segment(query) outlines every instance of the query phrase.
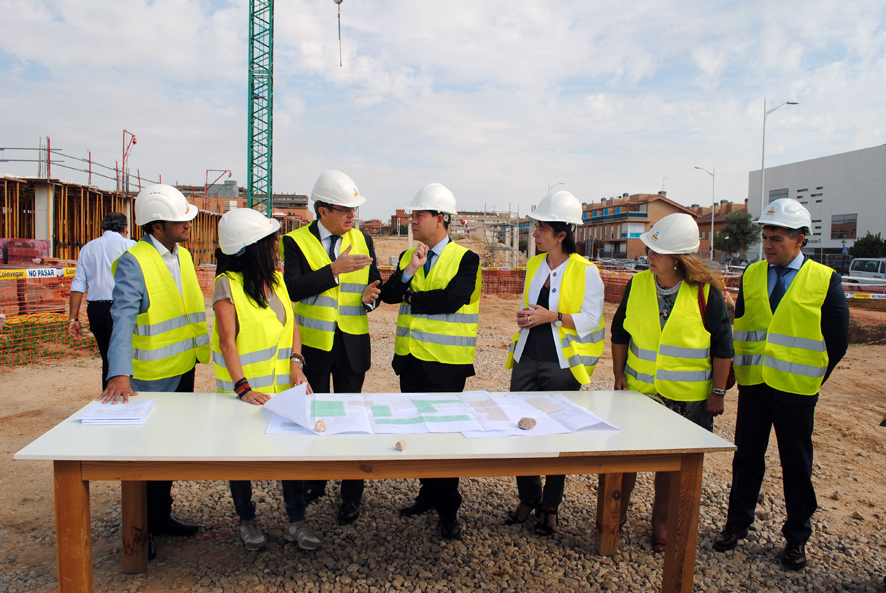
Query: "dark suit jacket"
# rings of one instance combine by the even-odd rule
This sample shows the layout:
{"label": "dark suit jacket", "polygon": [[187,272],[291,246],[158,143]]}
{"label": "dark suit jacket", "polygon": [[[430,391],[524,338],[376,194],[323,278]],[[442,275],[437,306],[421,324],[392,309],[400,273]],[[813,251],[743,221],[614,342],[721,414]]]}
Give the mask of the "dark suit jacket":
{"label": "dark suit jacket", "polygon": [[[313,270],[299,247],[292,237],[283,236],[284,267],[284,279],[290,298],[294,302],[307,297],[318,295],[336,286],[336,281],[329,264],[317,270]],[[369,334],[355,335],[337,331],[344,343],[350,365],[355,373],[364,373],[371,367],[371,351]],[[312,360],[306,360],[306,365],[315,365],[331,366],[331,353],[311,348],[305,351],[306,359],[309,355]],[[372,239],[369,235],[363,233],[372,261],[369,271],[369,284],[381,279]],[[319,240],[319,231],[316,220],[310,223],[309,231]]]}
{"label": "dark suit jacket", "polygon": [[[412,312],[418,314],[452,314],[469,302],[475,288],[476,276],[480,265],[479,256],[472,251],[468,251],[463,256],[456,274],[446,288],[415,293],[411,298]],[[420,361],[426,376],[431,382],[437,383],[475,375],[473,364],[457,365],[426,361]],[[401,281],[403,272],[398,263],[398,267],[381,288],[380,300],[389,304],[401,304],[409,285]],[[399,376],[405,365],[407,356],[399,356],[395,354],[392,367]]]}
{"label": "dark suit jacket", "polygon": [[[834,271],[830,278],[828,290],[821,309],[821,331],[825,342],[828,355],[828,366],[825,377],[825,382],[848,349],[849,310],[842,284],[842,277]],[[771,388],[765,383],[751,386],[740,386],[740,391],[754,392],[763,389],[767,390],[782,403],[792,405],[809,405],[817,403],[818,395],[810,396],[784,392]],[[745,307],[743,296],[743,277],[740,290],[736,303],[735,317],[739,318],[744,315]],[[810,260],[805,257],[803,265]]]}

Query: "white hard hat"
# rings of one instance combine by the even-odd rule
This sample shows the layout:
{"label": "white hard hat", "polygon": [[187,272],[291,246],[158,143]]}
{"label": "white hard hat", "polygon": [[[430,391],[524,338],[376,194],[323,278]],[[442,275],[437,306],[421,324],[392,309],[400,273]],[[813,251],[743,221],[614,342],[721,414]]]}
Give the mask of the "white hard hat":
{"label": "white hard hat", "polygon": [[680,213],[675,213],[664,217],[654,224],[650,231],[641,234],[640,238],[643,243],[658,254],[666,254],[668,255],[697,253],[700,243],[698,226],[694,218],[688,214]]}
{"label": "white hard hat", "polygon": [[157,221],[183,222],[193,220],[199,213],[197,207],[188,203],[184,195],[177,188],[164,184],[154,184],[146,187],[140,191],[135,200],[135,219],[136,225],[141,226]]}
{"label": "white hard hat", "polygon": [[582,224],[582,207],[581,203],[574,195],[567,191],[563,190],[558,190],[549,194],[542,199],[535,211],[528,214],[528,217],[541,221],[548,222],[564,222],[574,226]]}
{"label": "white hard hat", "polygon": [[799,229],[805,227],[810,231],[812,230],[811,216],[808,210],[801,204],[797,200],[789,198],[783,198],[772,201],[755,224],[782,227],[790,229]]}
{"label": "white hard hat", "polygon": [[430,183],[417,192],[411,203],[407,206],[406,210],[417,211],[430,211],[453,215],[457,214],[456,205],[456,201],[453,193],[447,188],[441,184],[437,183]]}
{"label": "white hard hat", "polygon": [[317,180],[312,191],[311,200],[351,208],[355,208],[367,201],[359,192],[354,182],[348,175],[336,170],[328,170],[321,174]]}
{"label": "white hard hat", "polygon": [[270,219],[254,209],[248,208],[237,208],[224,214],[219,222],[218,231],[219,244],[223,253],[227,255],[234,255],[247,246],[255,243],[279,230],[281,225],[277,220]]}

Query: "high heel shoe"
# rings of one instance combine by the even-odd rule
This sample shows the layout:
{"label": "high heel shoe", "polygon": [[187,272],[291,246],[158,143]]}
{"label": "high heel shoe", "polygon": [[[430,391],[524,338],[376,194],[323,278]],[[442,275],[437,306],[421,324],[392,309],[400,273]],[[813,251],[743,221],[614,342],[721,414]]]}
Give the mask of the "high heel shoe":
{"label": "high heel shoe", "polygon": [[[533,512],[538,516],[538,510],[542,499],[540,498],[536,501],[528,505],[521,502],[515,511],[508,511],[504,523],[507,525],[521,524],[525,523]],[[521,518],[520,511],[525,509],[525,515]]]}
{"label": "high heel shoe", "polygon": [[[549,509],[539,508],[537,512],[538,519],[535,526],[535,533],[542,536],[549,536],[555,533],[557,525],[557,521],[558,511]],[[549,517],[553,517],[553,525],[550,525]]]}

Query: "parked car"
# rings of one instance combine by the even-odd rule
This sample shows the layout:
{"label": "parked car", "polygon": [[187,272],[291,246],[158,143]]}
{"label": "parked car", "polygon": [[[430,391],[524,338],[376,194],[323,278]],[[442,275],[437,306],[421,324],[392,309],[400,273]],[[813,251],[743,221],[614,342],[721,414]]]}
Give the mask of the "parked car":
{"label": "parked car", "polygon": [[850,264],[847,277],[843,278],[850,283],[886,285],[886,258],[856,258]]}

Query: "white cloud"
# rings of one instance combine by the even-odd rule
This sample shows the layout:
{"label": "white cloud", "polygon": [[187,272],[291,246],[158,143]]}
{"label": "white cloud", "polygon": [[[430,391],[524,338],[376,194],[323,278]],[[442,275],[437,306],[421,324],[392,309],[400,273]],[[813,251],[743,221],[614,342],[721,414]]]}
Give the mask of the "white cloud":
{"label": "white cloud", "polygon": [[[432,179],[450,185],[463,207],[518,205],[524,213],[545,194],[547,184],[561,181],[584,202],[627,192],[655,192],[664,185],[670,196],[685,204],[710,200],[710,178],[692,167],[717,167],[717,198],[742,201],[747,194],[747,172],[759,167],[763,96],[773,105],[794,98],[802,104],[781,109],[767,121],[767,166],[882,144],[886,125],[882,102],[886,89],[886,47],[883,3],[819,1],[805,4],[643,1],[627,4],[514,1],[344,1],[341,9],[343,65],[340,69],[336,8],[332,1],[277,1],[275,19],[275,188],[306,193],[322,170],[335,167],[348,172],[370,198],[363,215],[385,216]],[[246,184],[247,2],[210,3],[205,0],[105,0],[0,2],[0,146],[35,146],[37,137],[49,135],[71,153],[84,156],[87,148],[105,164],[119,158],[121,129],[128,128],[139,136],[132,164],[168,180],[200,184],[207,169],[232,169],[238,182]],[[35,166],[3,163],[0,172],[34,174]]]}

